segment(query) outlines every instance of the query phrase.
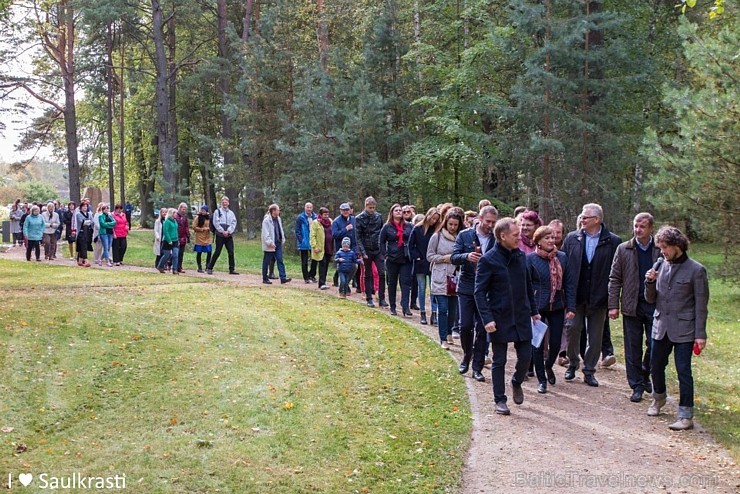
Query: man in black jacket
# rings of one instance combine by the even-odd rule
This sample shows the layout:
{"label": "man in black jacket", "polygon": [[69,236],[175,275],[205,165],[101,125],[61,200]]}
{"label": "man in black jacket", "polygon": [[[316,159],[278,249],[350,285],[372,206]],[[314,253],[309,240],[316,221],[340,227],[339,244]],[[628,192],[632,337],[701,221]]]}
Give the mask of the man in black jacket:
{"label": "man in black jacket", "polygon": [[622,239],[609,231],[603,223],[603,210],[599,204],[590,203],[583,206],[581,215],[582,229],[568,233],[562,248],[568,257],[568,264],[576,281],[576,315],[567,332],[569,366],[565,374],[565,381],[572,381],[581,361],[579,356],[581,333],[586,328],[587,342],[583,365],[584,383],[594,387],[599,385],[594,375],[601,351],[604,323],[607,315],[609,274],[616,250]]}
{"label": "man in black jacket", "polygon": [[493,228],[498,215],[496,208],[492,206],[486,206],[481,209],[478,222],[458,235],[451,256],[451,263],[461,267],[457,289],[460,324],[460,340],[464,355],[458,369],[461,374],[466,374],[472,359],[473,378],[480,382],[484,382],[485,378],[482,373],[485,362],[485,356],[487,341],[487,337],[477,309],[474,294],[476,272],[480,258],[494,245]]}
{"label": "man in black jacket", "polygon": [[388,305],[385,299],[385,262],[380,252],[379,237],[383,224],[383,218],[376,210],[377,204],[374,197],[370,196],[365,199],[365,210],[355,218],[355,224],[357,247],[359,253],[362,257],[365,271],[365,293],[368,307],[374,307],[373,299],[374,291],[372,264],[376,266],[379,278],[379,305],[386,308]]}
{"label": "man in black jacket", "polygon": [[489,333],[492,345],[492,378],[496,414],[509,415],[504,377],[509,343],[514,343],[517,356],[515,372],[511,379],[513,399],[516,404],[522,404],[524,399],[522,387],[532,355],[532,323],[540,318],[535,301],[533,289],[524,253],[518,248],[520,235],[520,229],[517,221],[512,218],[503,218],[497,222],[494,228],[496,243],[479,261],[475,284],[475,299],[485,330]]}

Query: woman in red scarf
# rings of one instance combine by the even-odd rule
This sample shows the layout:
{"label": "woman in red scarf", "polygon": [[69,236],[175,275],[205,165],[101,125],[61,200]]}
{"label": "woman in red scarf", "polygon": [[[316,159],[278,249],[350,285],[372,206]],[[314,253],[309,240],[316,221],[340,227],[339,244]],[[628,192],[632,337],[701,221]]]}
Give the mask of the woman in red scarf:
{"label": "woman in red scarf", "polygon": [[520,226],[520,236],[519,249],[527,255],[535,251],[535,243],[533,240],[533,232],[542,225],[542,221],[536,211],[525,211],[517,216]]}
{"label": "woman in red scarf", "polygon": [[412,264],[409,252],[409,242],[413,229],[413,225],[403,219],[402,210],[400,204],[394,204],[391,208],[386,222],[379,233],[379,242],[380,254],[386,259],[386,276],[388,288],[388,299],[390,306],[390,315],[397,315],[396,308],[396,290],[399,280],[401,288],[401,305],[404,316],[409,317],[413,315],[409,307],[412,278]]}
{"label": "woman in red scarf", "polygon": [[548,341],[550,350],[545,363],[544,354],[545,340],[537,347],[533,349],[534,366],[539,384],[537,389],[538,393],[546,393],[548,384],[556,384],[556,378],[552,368],[558,354],[556,350],[560,345],[564,323],[564,319],[572,320],[575,315],[575,281],[567,265],[567,257],[565,253],[557,250],[552,228],[548,226],[541,226],[534,232],[533,239],[535,251],[527,256],[527,264],[531,278],[538,310],[544,322],[548,325]]}

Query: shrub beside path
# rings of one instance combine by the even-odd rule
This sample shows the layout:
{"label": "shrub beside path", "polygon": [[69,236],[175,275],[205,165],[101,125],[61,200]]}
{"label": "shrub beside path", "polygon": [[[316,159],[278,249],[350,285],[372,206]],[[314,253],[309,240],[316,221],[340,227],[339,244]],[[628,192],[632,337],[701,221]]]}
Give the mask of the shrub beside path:
{"label": "shrub beside path", "polygon": [[[633,493],[720,493],[735,494],[740,492],[740,470],[727,450],[721,446],[696,422],[694,431],[672,432],[667,427],[675,418],[677,407],[676,397],[671,397],[660,417],[647,417],[648,398],[637,404],[629,401],[630,392],[622,365],[616,364],[610,368],[597,370],[598,389],[583,384],[580,373],[573,382],[564,382],[562,367],[556,366],[557,383],[550,386],[546,395],[536,393],[536,378],[524,383],[525,402],[518,406],[510,399],[511,416],[498,416],[494,412],[489,369],[484,370],[486,383],[477,383],[469,374],[464,377],[470,399],[473,423],[472,437],[462,474],[461,494],[476,494],[494,491],[506,492]],[[224,282],[262,288],[261,277],[256,275],[231,276],[218,272],[211,276],[188,271],[185,276],[217,278]],[[418,317],[405,320],[435,341],[439,341],[436,327],[419,325]],[[14,248],[0,254],[5,259],[24,260],[23,249]],[[456,366],[462,355],[458,339],[449,352]],[[286,287],[295,289],[316,289],[315,285],[293,282]],[[120,269],[148,272],[155,270],[134,266],[101,269]],[[507,380],[513,371],[514,354],[510,352],[507,367]],[[56,265],[75,266],[71,260],[57,260]],[[365,302],[359,294],[353,294],[349,300]],[[326,296],[336,296],[335,290],[329,290]]]}

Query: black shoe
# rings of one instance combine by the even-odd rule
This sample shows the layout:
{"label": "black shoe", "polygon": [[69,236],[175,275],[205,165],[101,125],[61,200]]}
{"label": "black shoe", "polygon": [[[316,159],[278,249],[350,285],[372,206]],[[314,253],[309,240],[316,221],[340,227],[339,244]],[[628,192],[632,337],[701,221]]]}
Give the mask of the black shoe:
{"label": "black shoe", "polygon": [[534,377],[535,375],[535,374],[533,370],[529,370],[526,375],[526,377]]}
{"label": "black shoe", "polygon": [[235,271],[231,271],[230,270],[229,275],[239,275],[239,273]]}
{"label": "black shoe", "polygon": [[632,394],[630,398],[630,401],[636,403],[641,402],[643,398],[643,391],[639,389],[635,389]]}
{"label": "black shoe", "polygon": [[386,301],[385,299],[380,299],[379,304],[380,307],[389,307],[389,305]]}
{"label": "black shoe", "polygon": [[598,387],[599,385],[598,381],[596,379],[593,375],[584,375],[584,383],[592,387]]}
{"label": "black shoe", "polygon": [[430,324],[433,326],[437,326],[438,322],[437,321],[437,316],[436,312],[432,312],[431,317]]}
{"label": "black shoe", "polygon": [[483,374],[479,371],[474,370],[472,374],[473,377],[476,381],[481,382],[485,382],[485,378]]}
{"label": "black shoe", "polygon": [[521,384],[517,384],[512,380],[511,382],[513,398],[514,403],[518,405],[522,404],[524,400],[524,396],[523,391]]}
{"label": "black shoe", "polygon": [[505,415],[510,415],[510,411],[506,403],[507,402],[500,402],[495,404],[495,412],[496,414]]}
{"label": "black shoe", "polygon": [[653,392],[653,387],[651,381],[647,380],[645,382],[645,392],[649,393],[647,394],[652,394]]}
{"label": "black shoe", "polygon": [[289,283],[292,279],[288,277],[286,278],[284,278],[280,280],[281,284]]}
{"label": "black shoe", "polygon": [[468,372],[469,368],[469,363],[463,362],[461,362],[458,367],[458,372],[461,374],[465,374]]}
{"label": "black shoe", "polygon": [[422,311],[420,314],[420,324],[425,325],[427,325],[428,324],[426,316],[426,312]]}
{"label": "black shoe", "polygon": [[406,317],[413,317],[413,313],[408,309],[402,309],[403,316]]}
{"label": "black shoe", "polygon": [[309,284],[314,283],[309,279],[304,279],[304,282],[307,284]]}
{"label": "black shoe", "polygon": [[271,280],[269,279],[263,279],[263,284],[273,284]]}
{"label": "black shoe", "polygon": [[199,273],[204,273],[204,270],[199,268],[197,271]]}
{"label": "black shoe", "polygon": [[413,310],[418,310],[416,311],[420,310],[419,306],[416,303],[412,303],[410,308]]}
{"label": "black shoe", "polygon": [[554,385],[556,382],[556,377],[554,372],[552,368],[546,368],[547,380],[549,384]]}
{"label": "black shoe", "polygon": [[543,394],[547,393],[547,383],[545,382],[539,383],[537,390],[538,393]]}
{"label": "black shoe", "polygon": [[310,282],[313,283],[317,283],[317,279],[313,277],[311,279],[310,277]]}
{"label": "black shoe", "polygon": [[397,316],[398,315],[395,308],[390,308],[390,312],[389,310],[390,315],[395,316]]}
{"label": "black shoe", "polygon": [[375,305],[373,301],[374,300],[367,300],[367,306],[373,308],[375,307]]}
{"label": "black shoe", "polygon": [[575,380],[575,369],[568,368],[565,373],[564,377],[566,381],[572,381],[574,378]]}
{"label": "black shoe", "polygon": [[274,275],[269,275],[268,278],[272,280],[275,280],[279,278],[273,274]]}
{"label": "black shoe", "polygon": [[213,275],[213,270],[211,269],[207,269],[206,272],[206,274]]}

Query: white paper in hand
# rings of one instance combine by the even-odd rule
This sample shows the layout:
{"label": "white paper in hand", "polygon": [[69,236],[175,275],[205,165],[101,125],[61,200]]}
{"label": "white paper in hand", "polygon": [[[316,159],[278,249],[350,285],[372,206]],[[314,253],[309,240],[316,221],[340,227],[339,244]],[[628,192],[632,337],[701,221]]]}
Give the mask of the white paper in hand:
{"label": "white paper in hand", "polygon": [[532,340],[531,340],[533,347],[539,347],[542,343],[545,334],[548,328],[548,326],[540,320],[532,321]]}

